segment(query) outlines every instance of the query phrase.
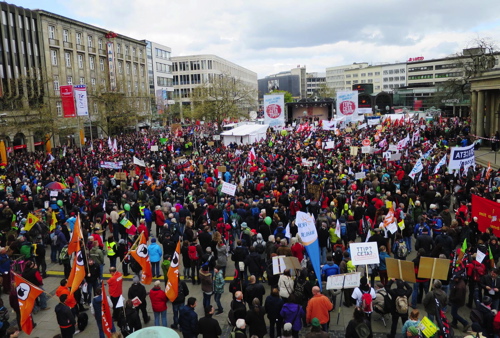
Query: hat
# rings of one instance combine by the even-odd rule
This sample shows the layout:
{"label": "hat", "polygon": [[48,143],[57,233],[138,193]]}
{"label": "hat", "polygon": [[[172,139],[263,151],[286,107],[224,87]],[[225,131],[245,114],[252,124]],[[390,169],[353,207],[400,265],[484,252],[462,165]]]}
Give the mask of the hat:
{"label": "hat", "polygon": [[313,318],[311,322],[312,326],[319,327],[321,326],[319,319],[315,317],[316,318]]}
{"label": "hat", "polygon": [[94,230],[100,230],[100,226],[99,225],[95,225],[94,228]]}
{"label": "hat", "polygon": [[133,279],[133,283],[139,283],[140,280],[138,276],[136,275],[134,275]]}
{"label": "hat", "polygon": [[156,243],[156,238],[152,238],[151,241],[152,243]]}
{"label": "hat", "polygon": [[247,224],[248,223],[245,222],[241,223],[241,228],[247,228]]}
{"label": "hat", "polygon": [[483,299],[483,304],[486,305],[491,305],[492,303],[492,298],[488,296],[485,296]]}
{"label": "hat", "polygon": [[375,232],[379,232],[382,230],[379,228],[375,228],[374,230]]}
{"label": "hat", "polygon": [[121,244],[125,244],[125,240],[124,239],[120,239],[118,243]]}
{"label": "hat", "polygon": [[292,329],[292,324],[290,323],[285,323],[283,327],[284,331],[291,331]]}
{"label": "hat", "polygon": [[154,287],[159,287],[161,284],[162,283],[158,280],[157,279],[154,283]]}

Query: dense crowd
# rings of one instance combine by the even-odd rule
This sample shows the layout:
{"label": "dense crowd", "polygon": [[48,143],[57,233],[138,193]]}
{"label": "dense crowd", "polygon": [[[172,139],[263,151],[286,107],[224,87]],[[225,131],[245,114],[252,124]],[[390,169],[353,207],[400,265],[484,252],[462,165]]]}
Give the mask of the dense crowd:
{"label": "dense crowd", "polygon": [[[479,166],[464,168],[449,173],[445,165],[434,171],[440,160],[452,146],[472,144],[468,123],[457,118],[417,120],[403,119],[387,120],[378,127],[339,126],[338,130],[324,130],[319,121],[310,121],[290,130],[269,130],[266,139],[252,145],[213,143],[209,126],[186,126],[179,130],[145,131],[117,136],[118,149],[104,139],[95,140],[81,149],[72,145],[54,149],[52,154],[22,152],[13,154],[0,176],[0,270],[3,290],[20,323],[16,289],[10,274],[11,269],[36,286],[42,287],[47,269],[46,259],[64,265],[64,276],[56,293],[60,301],[55,309],[62,336],[69,337],[86,326],[83,309],[90,305],[102,338],[101,304],[107,301],[113,310],[114,330],[126,336],[150,321],[146,308],[148,299],[152,306],[155,326],[166,326],[167,296],[159,281],[149,291],[140,282],[141,267],[128,253],[141,231],[146,235],[153,276],[166,278],[177,244],[181,240],[181,277],[178,298],[172,304],[174,322],[170,327],[180,330],[184,337],[216,337],[222,334],[215,315],[226,315],[236,337],[298,337],[300,331],[311,337],[327,337],[332,310],[337,306],[354,307],[353,318],[345,328],[348,337],[372,337],[372,313],[393,319],[389,337],[395,336],[401,318],[403,335],[418,337],[421,316],[416,304],[423,304],[427,318],[440,324],[438,335],[451,334],[446,319],[440,317],[440,309],[451,307],[450,327],[467,331],[474,322],[488,338],[498,333],[494,321],[500,300],[497,265],[500,248],[493,229],[484,230],[471,215],[471,194],[494,200],[500,199],[500,175]],[[413,261],[417,276],[421,256],[450,259],[449,279],[435,282],[430,290],[430,280],[418,278],[415,284],[388,278],[386,258],[405,260],[414,251],[418,254]],[[87,276],[78,291],[71,293],[67,284],[72,260],[67,248],[77,217],[81,220]],[[315,218],[321,255],[321,276],[316,275],[298,232],[295,217],[299,211],[311,213]],[[368,266],[367,272],[352,264],[348,243],[365,240],[378,243],[380,264]],[[332,275],[354,272],[358,269],[365,275],[356,289],[326,290],[326,279]],[[303,268],[273,275],[273,256],[294,256]],[[190,296],[187,283],[202,285],[204,317],[199,319],[195,311],[197,300]],[[402,159],[394,160],[382,156],[389,146],[409,137],[398,149]],[[384,225],[384,217],[392,210],[398,224],[405,223],[392,234]],[[109,267],[107,299],[103,299],[101,287],[105,265]],[[424,169],[413,179],[408,175],[420,157],[425,161]],[[223,181],[237,186],[234,197],[221,192]],[[364,139],[370,139],[374,152],[362,153],[358,148]],[[122,289],[123,275],[134,275],[134,282],[128,291]],[[25,228],[30,212],[40,219],[28,232]],[[41,294],[34,312],[47,309],[46,295]],[[230,304],[221,304],[221,294],[227,290],[234,295]],[[471,310],[471,318],[461,318],[457,309],[467,305]],[[66,188],[52,190],[45,188],[51,182],[62,182]],[[14,332],[3,319],[2,335]],[[476,258],[477,251],[487,255],[480,263]],[[225,276],[234,277],[226,288]],[[271,291],[267,296],[264,283],[269,284]],[[342,292],[343,304],[335,303]],[[109,169],[109,162],[115,162],[116,169]],[[365,177],[356,179],[361,171]]]}

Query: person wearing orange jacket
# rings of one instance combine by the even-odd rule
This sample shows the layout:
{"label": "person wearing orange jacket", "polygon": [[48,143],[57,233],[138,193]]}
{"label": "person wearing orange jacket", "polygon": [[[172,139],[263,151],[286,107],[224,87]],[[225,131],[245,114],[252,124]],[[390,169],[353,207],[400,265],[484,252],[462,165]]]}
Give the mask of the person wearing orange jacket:
{"label": "person wearing orange jacket", "polygon": [[56,290],[56,296],[59,297],[64,294],[68,295],[67,296],[65,303],[71,310],[74,316],[77,317],[78,315],[78,309],[76,300],[74,296],[70,292],[69,286],[68,288],[67,285],[67,279],[63,279],[60,281],[60,285]]}
{"label": "person wearing orange jacket", "polygon": [[306,312],[306,322],[310,325],[313,318],[318,318],[323,330],[328,332],[329,323],[330,319],[330,311],[333,310],[333,305],[329,298],[322,294],[321,295],[320,289],[317,285],[312,288],[313,297],[309,301],[307,305]]}

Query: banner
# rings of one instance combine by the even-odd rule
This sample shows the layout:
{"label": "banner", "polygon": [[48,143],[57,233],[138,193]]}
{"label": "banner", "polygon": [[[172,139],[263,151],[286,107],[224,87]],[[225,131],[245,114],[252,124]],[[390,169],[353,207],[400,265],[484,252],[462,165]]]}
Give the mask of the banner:
{"label": "banner", "polygon": [[81,228],[80,216],[78,215],[76,219],[71,237],[70,241],[68,244],[68,255],[70,255],[75,252],[79,252],[81,248],[80,245],[80,240],[83,239]]}
{"label": "banner", "polygon": [[221,192],[232,196],[235,196],[236,189],[237,187],[236,185],[225,182],[223,182],[221,190]]}
{"label": "banner", "polygon": [[284,95],[283,94],[279,95],[264,95],[264,115],[265,113],[264,123],[269,125],[271,127],[281,126],[285,126],[285,122],[284,99]]}
{"label": "banner", "polygon": [[31,213],[29,213],[27,219],[25,227],[24,225],[24,230],[29,231],[36,223],[40,221],[40,219]]}
{"label": "banner", "polygon": [[377,242],[362,242],[360,243],[350,243],[349,246],[351,254],[352,263],[356,266],[358,265],[375,264],[379,264],[380,262],[379,254],[377,244]]}
{"label": "banner", "polygon": [[100,161],[99,165],[101,169],[102,168],[113,169],[118,170],[122,169],[123,165],[123,161],[116,162],[104,161]]}
{"label": "banner", "polygon": [[107,54],[108,66],[109,74],[110,86],[110,90],[113,91],[116,89],[116,76],[115,57],[114,46],[113,42],[109,41],[107,43]]}
{"label": "banner", "polygon": [[133,159],[133,163],[139,166],[145,167],[145,162],[142,160],[141,160],[134,156]]}
{"label": "banner", "polygon": [[[102,319],[101,325],[102,323],[102,329],[106,337],[109,338],[111,337],[113,324],[111,310],[109,305],[106,291],[105,286],[105,281],[102,281],[101,286],[102,293],[101,314]],[[95,309],[95,311],[99,311],[99,309]]]}
{"label": "banner", "polygon": [[88,108],[88,103],[86,85],[75,85],[74,88],[74,93],[76,101],[76,111],[78,116],[87,116],[89,115]]}
{"label": "banner", "polygon": [[13,273],[15,279],[16,291],[17,296],[19,305],[21,330],[27,334],[30,335],[33,329],[32,313],[37,297],[45,291],[37,287],[26,280],[19,275],[15,273]]}
{"label": "banner", "polygon": [[152,281],[152,271],[146,239],[143,232],[141,232],[138,246],[135,250],[131,250],[131,254],[132,256],[142,268],[141,275],[141,283],[149,285]]}
{"label": "banner", "polygon": [[322,120],[322,129],[325,130],[334,130],[336,127],[336,121],[324,120]]}
{"label": "banner", "polygon": [[472,194],[472,209],[471,213],[472,217],[478,217],[478,228],[480,232],[485,232],[488,227],[492,227],[495,236],[500,237],[500,220],[498,216],[500,213],[500,203]]}
{"label": "banner", "polygon": [[423,165],[421,157],[416,163],[414,167],[411,171],[409,175],[408,176],[414,180],[416,175],[422,171],[423,169]]}
{"label": "banner", "polygon": [[357,115],[358,101],[358,91],[338,91],[337,94],[337,103],[336,101],[337,116],[343,117],[342,116],[346,117],[345,123],[346,122],[348,123],[353,121],[353,115]]}
{"label": "banner", "polygon": [[467,147],[455,147],[451,149],[448,167],[448,172],[451,173],[455,170],[459,170],[463,165],[465,169],[470,166],[475,166],[475,161],[474,144]]}
{"label": "banner", "polygon": [[63,115],[65,118],[74,117],[76,116],[75,104],[74,97],[73,86],[71,85],[62,85],[64,86],[60,86],[60,93],[62,104],[63,111]]}
{"label": "banner", "polygon": [[178,295],[179,279],[179,273],[180,251],[180,241],[178,241],[173,257],[172,257],[170,266],[167,274],[168,280],[166,287],[165,292],[166,297],[172,302],[176,299]]}
{"label": "banner", "polygon": [[342,274],[332,275],[327,278],[326,290],[328,290],[337,289],[335,290],[354,288],[359,287],[360,283],[361,274],[359,271],[354,273]]}
{"label": "banner", "polygon": [[[317,231],[315,225],[315,221],[314,216],[303,212],[298,211],[296,217],[296,224],[298,228],[298,232],[302,241],[303,246],[304,245],[311,260],[312,265],[318,280],[321,280],[320,261],[320,251],[319,247]],[[321,283],[320,283],[319,287],[322,288]]]}

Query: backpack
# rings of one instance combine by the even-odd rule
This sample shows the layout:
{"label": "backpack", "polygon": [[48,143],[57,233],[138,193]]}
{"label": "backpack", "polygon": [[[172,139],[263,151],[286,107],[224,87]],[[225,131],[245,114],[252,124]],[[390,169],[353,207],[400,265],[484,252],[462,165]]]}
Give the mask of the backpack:
{"label": "backpack", "polygon": [[[481,326],[483,326],[483,315],[480,310],[476,309],[472,309],[470,313],[470,318],[472,322],[473,323],[477,323]],[[495,317],[496,319],[496,316]]]}
{"label": "backpack", "polygon": [[345,237],[347,234],[347,228],[346,223],[341,223],[340,226],[341,233],[341,237]]}
{"label": "backpack", "polygon": [[360,290],[362,293],[361,302],[362,306],[361,306],[363,311],[366,313],[370,313],[373,312],[373,308],[372,303],[373,299],[370,293],[370,290],[367,292]]}
{"label": "backpack", "polygon": [[8,323],[9,319],[9,311],[6,307],[2,306],[0,309],[0,322],[3,323]]}
{"label": "backpack", "polygon": [[486,275],[487,272],[484,264],[475,264],[472,272],[472,276],[474,281],[476,282],[480,282],[482,276]]}
{"label": "backpack", "polygon": [[195,245],[190,245],[188,248],[188,255],[189,259],[193,261],[197,261],[199,258],[197,249]]}
{"label": "backpack", "polygon": [[62,248],[60,253],[59,256],[59,260],[63,262],[65,262],[69,261],[70,258],[68,254],[68,247],[66,246]]}
{"label": "backpack", "polygon": [[404,242],[399,242],[397,250],[397,256],[401,259],[402,259],[406,258],[408,254],[408,250],[405,242],[403,241]]}
{"label": "backpack", "polygon": [[58,236],[54,233],[53,232],[50,236],[51,240],[51,245],[56,246],[57,246],[58,238]]}
{"label": "backpack", "polygon": [[265,248],[263,242],[264,244],[263,240],[259,241],[256,241],[255,251],[260,254],[263,254],[265,252]]}
{"label": "backpack", "polygon": [[78,314],[78,321],[77,319],[78,325],[78,330],[83,331],[84,331],[88,324],[88,317],[87,313],[83,312],[82,312]]}
{"label": "backpack", "polygon": [[393,301],[391,295],[387,292],[384,293],[386,294],[379,293],[382,294],[384,301],[382,307],[382,311],[384,314],[391,313],[393,309]]}
{"label": "backpack", "polygon": [[405,296],[398,296],[396,299],[395,308],[396,306],[396,312],[400,314],[407,314],[408,312],[408,298]]}

